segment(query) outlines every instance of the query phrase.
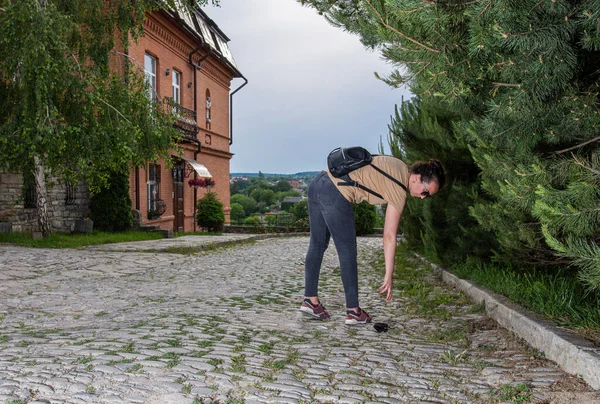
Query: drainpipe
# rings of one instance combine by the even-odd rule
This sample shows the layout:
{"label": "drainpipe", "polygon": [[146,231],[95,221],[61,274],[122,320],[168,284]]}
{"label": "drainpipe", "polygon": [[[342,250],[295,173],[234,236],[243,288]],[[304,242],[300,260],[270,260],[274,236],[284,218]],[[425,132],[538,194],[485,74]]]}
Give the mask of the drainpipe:
{"label": "drainpipe", "polygon": [[[197,230],[196,225],[197,225],[196,220],[196,216],[197,210],[196,212],[197,198],[197,189],[198,188],[194,187],[194,203],[193,214],[194,232],[198,231]],[[194,160],[198,161],[197,160],[197,156],[200,152],[201,150],[201,146],[199,141],[197,151],[194,152]],[[198,178],[197,177],[197,174],[195,170],[194,171],[194,179]]]}
{"label": "drainpipe", "polygon": [[233,95],[248,83],[248,81],[242,74],[241,77],[245,82],[243,84],[230,94],[230,136],[229,145],[232,145],[233,141]]}

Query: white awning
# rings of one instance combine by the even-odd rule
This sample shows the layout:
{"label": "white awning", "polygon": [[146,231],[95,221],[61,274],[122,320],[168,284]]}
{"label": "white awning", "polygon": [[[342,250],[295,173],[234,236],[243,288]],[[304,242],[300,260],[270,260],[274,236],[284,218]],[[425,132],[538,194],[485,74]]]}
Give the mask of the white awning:
{"label": "white awning", "polygon": [[184,158],[183,160],[190,165],[193,169],[198,175],[200,177],[208,178],[212,178],[212,176],[207,168],[203,165],[192,159],[186,159]]}

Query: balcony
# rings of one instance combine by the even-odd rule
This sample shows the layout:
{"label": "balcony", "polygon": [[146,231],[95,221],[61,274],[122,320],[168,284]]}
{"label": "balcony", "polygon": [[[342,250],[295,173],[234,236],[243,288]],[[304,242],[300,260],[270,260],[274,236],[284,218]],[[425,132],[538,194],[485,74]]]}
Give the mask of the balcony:
{"label": "balcony", "polygon": [[170,98],[164,98],[163,100],[166,111],[171,110],[176,119],[174,126],[183,132],[183,141],[191,141],[196,142],[197,140],[198,127],[196,117],[197,116],[196,111],[186,108],[177,103]]}

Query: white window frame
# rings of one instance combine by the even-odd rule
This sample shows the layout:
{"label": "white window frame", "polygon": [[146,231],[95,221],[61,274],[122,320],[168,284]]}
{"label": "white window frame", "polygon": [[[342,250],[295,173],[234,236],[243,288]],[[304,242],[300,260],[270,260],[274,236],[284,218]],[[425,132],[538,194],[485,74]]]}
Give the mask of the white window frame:
{"label": "white window frame", "polygon": [[172,95],[173,101],[177,103],[177,104],[181,104],[181,74],[178,70],[173,70],[172,73]]}
{"label": "white window frame", "polygon": [[160,182],[156,180],[159,178],[157,171],[161,169],[159,165],[154,164],[150,163],[148,167],[148,179],[147,183],[148,189],[148,211],[153,210],[157,211],[157,202],[160,197]]}
{"label": "white window frame", "polygon": [[157,90],[157,59],[153,56],[145,52],[144,60],[144,64],[146,81],[149,83],[149,93],[150,99],[156,101],[158,97]]}

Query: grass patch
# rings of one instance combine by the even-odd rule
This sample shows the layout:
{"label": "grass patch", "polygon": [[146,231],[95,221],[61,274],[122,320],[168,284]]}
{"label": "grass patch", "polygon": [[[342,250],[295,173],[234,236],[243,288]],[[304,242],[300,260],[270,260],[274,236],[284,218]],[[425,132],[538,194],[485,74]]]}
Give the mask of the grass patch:
{"label": "grass patch", "polygon": [[243,355],[232,356],[231,358],[232,362],[231,371],[236,372],[244,372],[245,370],[246,356],[242,354]]}
{"label": "grass patch", "polygon": [[583,329],[584,336],[600,346],[600,294],[588,294],[573,273],[569,273],[563,270],[554,273],[537,271],[533,269],[522,269],[500,266],[484,263],[479,264],[466,262],[468,263],[452,266],[451,271],[459,277],[469,279],[481,285],[504,295],[512,301],[543,315],[551,319],[559,325]]}
{"label": "grass patch", "polygon": [[468,346],[468,334],[466,326],[458,326],[449,329],[437,330],[427,337],[427,341],[440,343],[459,342],[459,346],[466,347]]}
{"label": "grass patch", "polygon": [[[456,293],[437,286],[432,282],[432,271],[430,267],[412,259],[413,254],[405,244],[399,244],[396,257],[394,276],[394,293],[397,293],[404,297],[408,298],[408,306],[413,314],[429,318],[438,318],[447,319],[451,317],[456,305],[469,302],[464,296],[458,298]],[[374,266],[384,268],[384,262],[381,258]]]}
{"label": "grass patch", "polygon": [[214,345],[214,341],[206,340],[201,340],[197,342],[197,345],[202,348],[206,348],[210,347]]}
{"label": "grass patch", "polygon": [[221,365],[223,362],[223,360],[221,359],[212,359],[208,360],[208,362],[209,364],[216,367],[217,366]]}
{"label": "grass patch", "polygon": [[523,383],[513,385],[503,385],[491,392],[490,395],[493,397],[503,401],[509,401],[513,403],[527,403],[532,401],[532,398],[529,387]]}
{"label": "grass patch", "polygon": [[271,353],[274,346],[275,346],[275,342],[267,342],[269,343],[264,343],[258,346],[258,350],[266,354],[270,354]]}
{"label": "grass patch", "polygon": [[205,245],[199,246],[171,246],[166,248],[165,251],[168,253],[186,255],[190,255],[207,252],[224,249],[236,247],[247,244],[253,244],[257,241],[252,239],[248,239],[246,240],[242,240],[219,243],[213,243]]}
{"label": "grass patch", "polygon": [[163,239],[162,235],[158,233],[133,231],[113,233],[95,231],[91,233],[81,234],[54,233],[47,237],[35,241],[30,233],[0,233],[0,243],[9,243],[15,245],[34,248],[77,248],[92,245],[148,240]]}

